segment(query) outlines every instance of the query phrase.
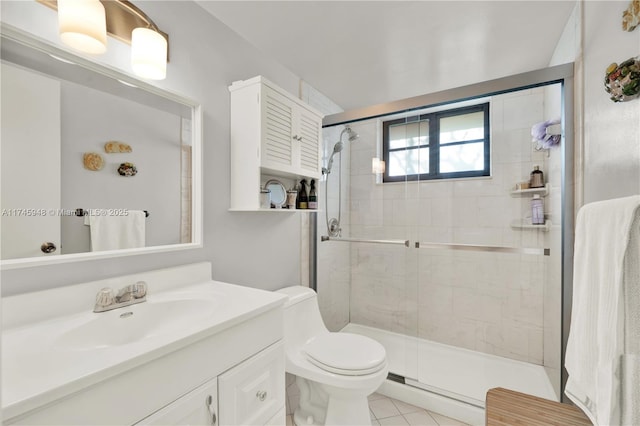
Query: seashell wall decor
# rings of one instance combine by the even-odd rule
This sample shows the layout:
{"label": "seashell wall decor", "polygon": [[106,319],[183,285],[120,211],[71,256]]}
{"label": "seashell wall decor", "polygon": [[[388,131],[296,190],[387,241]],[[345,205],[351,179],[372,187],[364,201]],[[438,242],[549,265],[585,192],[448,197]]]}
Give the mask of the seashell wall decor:
{"label": "seashell wall decor", "polygon": [[118,172],[121,176],[130,177],[134,176],[137,174],[137,170],[136,165],[130,162],[124,162],[126,163],[121,163],[117,170],[118,170]]}
{"label": "seashell wall decor", "polygon": [[104,161],[101,155],[97,153],[93,152],[87,152],[89,153],[84,153],[83,158],[83,164],[85,169],[93,171],[98,171],[102,169],[104,165]]}
{"label": "seashell wall decor", "polygon": [[110,141],[105,143],[104,148],[105,152],[108,153],[131,153],[132,151],[132,147],[128,144],[122,142],[114,141]]}

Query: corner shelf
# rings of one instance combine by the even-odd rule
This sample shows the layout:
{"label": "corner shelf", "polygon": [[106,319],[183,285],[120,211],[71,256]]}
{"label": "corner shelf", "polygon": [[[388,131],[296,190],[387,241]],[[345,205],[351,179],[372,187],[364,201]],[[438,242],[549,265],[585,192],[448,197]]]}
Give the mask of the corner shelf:
{"label": "corner shelf", "polygon": [[512,190],[511,192],[511,196],[517,197],[518,196],[522,196],[538,194],[542,196],[546,196],[549,194],[550,188],[550,184],[546,183],[544,187],[540,188],[534,188],[519,190]]}
{"label": "corner shelf", "polygon": [[511,222],[510,225],[512,229],[529,230],[539,230],[544,232],[548,232],[551,227],[551,220],[545,220],[545,224],[536,225],[532,224],[530,220],[521,219],[523,220],[516,220]]}

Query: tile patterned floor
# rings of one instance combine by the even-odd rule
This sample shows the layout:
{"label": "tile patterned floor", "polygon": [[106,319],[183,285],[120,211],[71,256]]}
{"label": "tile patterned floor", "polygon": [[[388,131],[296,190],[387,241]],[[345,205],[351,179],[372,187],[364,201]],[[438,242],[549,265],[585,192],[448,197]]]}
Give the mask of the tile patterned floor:
{"label": "tile patterned floor", "polygon": [[[375,393],[369,396],[369,404],[372,426],[398,426],[402,425],[419,426],[467,426],[466,424],[456,420],[403,402],[380,394]],[[286,410],[286,426],[295,426],[293,420],[293,413],[298,406],[299,398],[299,391],[294,381],[289,377],[287,377]]]}

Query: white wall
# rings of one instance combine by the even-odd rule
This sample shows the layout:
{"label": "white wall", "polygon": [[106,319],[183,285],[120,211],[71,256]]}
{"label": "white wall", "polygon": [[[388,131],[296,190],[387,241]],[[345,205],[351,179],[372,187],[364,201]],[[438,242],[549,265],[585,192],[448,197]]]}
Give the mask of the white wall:
{"label": "white wall", "polygon": [[[156,84],[162,87],[180,93],[201,103],[203,108],[204,228],[204,248],[171,253],[153,254],[2,271],[2,292],[6,295],[88,281],[199,261],[213,261],[213,278],[221,280],[270,290],[300,282],[300,215],[284,215],[228,212],[229,202],[229,93],[227,89],[231,82],[261,74],[291,93],[297,94],[299,81],[298,77],[259,51],[191,1],[145,1],[136,3],[164,31],[170,35],[170,48],[171,56],[166,79]],[[57,42],[56,13],[36,2],[2,1],[2,21],[26,29],[39,36]],[[128,47],[109,37],[107,54],[99,60],[129,72]]]}
{"label": "white wall", "polygon": [[603,83],[606,69],[611,62],[620,63],[629,58],[640,55],[640,29],[636,28],[634,32],[624,32],[621,27],[621,13],[630,5],[628,0],[622,1],[583,1],[582,6],[584,11],[583,20],[583,81],[584,187],[584,203],[638,194],[640,194],[640,98],[624,103],[613,103],[604,89]]}

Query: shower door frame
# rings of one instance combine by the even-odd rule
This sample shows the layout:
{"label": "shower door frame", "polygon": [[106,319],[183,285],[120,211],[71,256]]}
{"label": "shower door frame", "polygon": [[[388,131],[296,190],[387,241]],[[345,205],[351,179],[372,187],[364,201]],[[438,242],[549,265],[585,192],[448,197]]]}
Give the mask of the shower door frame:
{"label": "shower door frame", "polygon": [[[322,128],[361,121],[393,114],[464,101],[516,91],[555,84],[561,84],[562,118],[561,122],[563,135],[561,143],[562,157],[561,197],[562,213],[561,221],[562,235],[561,266],[562,264],[561,301],[561,402],[567,402],[564,391],[568,376],[564,366],[566,347],[570,326],[573,280],[573,260],[574,226],[576,199],[576,184],[574,150],[574,95],[574,62],[532,71],[433,93],[330,115],[324,117]],[[317,221],[314,216],[309,222],[310,239],[309,262],[309,281],[312,288],[317,289]]]}

